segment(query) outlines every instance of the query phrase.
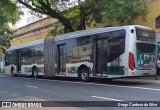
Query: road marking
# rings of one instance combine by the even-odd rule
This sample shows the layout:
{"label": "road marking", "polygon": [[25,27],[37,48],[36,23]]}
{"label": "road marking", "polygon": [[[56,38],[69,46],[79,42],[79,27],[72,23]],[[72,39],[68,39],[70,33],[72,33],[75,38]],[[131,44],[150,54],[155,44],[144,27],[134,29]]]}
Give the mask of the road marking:
{"label": "road marking", "polygon": [[26,87],[35,88],[39,88],[35,86],[25,85]]}
{"label": "road marking", "polygon": [[125,86],[115,85],[103,84],[91,83],[77,82],[64,81],[54,80],[48,80],[50,81],[54,81],[57,82],[55,81],[62,82],[75,83],[76,85],[76,83],[80,84],[89,85],[104,86],[109,87],[113,87],[124,88],[137,89],[147,90],[156,91],[160,91],[160,89],[152,88],[138,87],[134,86],[136,87],[130,86]]}
{"label": "road marking", "polygon": [[0,75],[0,76],[1,77],[8,77],[5,75],[6,76]]}
{"label": "road marking", "polygon": [[[125,86],[115,85],[103,84],[89,83],[89,84],[93,85],[102,86],[112,87],[125,88],[137,89],[148,90],[156,91],[160,91],[160,89],[152,88],[138,87],[134,86],[136,87],[130,86]],[[87,83],[83,83],[82,81],[82,84],[87,84]]]}
{"label": "road marking", "polygon": [[102,97],[96,96],[90,96],[94,98],[109,100],[112,101],[122,101],[124,100],[120,100],[111,98]]}
{"label": "road marking", "polygon": [[[160,91],[160,89],[153,88],[149,88],[134,86],[136,87],[131,86],[127,86],[113,85],[105,84],[91,83],[78,82],[68,81],[54,80],[42,79],[35,79],[37,80],[44,80],[54,82],[60,82],[67,83],[78,84],[91,85],[101,86],[112,87],[124,88],[135,89],[147,90],[156,91]],[[36,78],[24,78],[27,79],[34,79]],[[19,77],[15,77],[13,78],[17,78]],[[20,78],[22,78],[21,76]]]}
{"label": "road marking", "polygon": [[66,81],[54,80],[48,80],[50,81],[54,81],[54,82],[58,81],[59,82],[63,82],[67,83],[65,82],[72,83],[76,83],[74,84],[79,83],[77,84],[91,85],[101,86],[114,87],[125,88],[138,89],[149,90],[156,91],[160,91],[160,89],[152,88],[139,87],[127,86],[113,85],[105,84],[91,83],[77,82]]}

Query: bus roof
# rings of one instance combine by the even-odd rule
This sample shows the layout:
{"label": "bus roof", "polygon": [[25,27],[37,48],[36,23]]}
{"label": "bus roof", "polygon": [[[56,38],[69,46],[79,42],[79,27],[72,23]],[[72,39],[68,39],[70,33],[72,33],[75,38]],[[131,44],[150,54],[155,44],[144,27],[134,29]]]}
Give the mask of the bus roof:
{"label": "bus roof", "polygon": [[44,39],[39,39],[41,40],[38,40],[26,43],[14,46],[12,46],[8,49],[5,51],[8,51],[22,48],[26,47],[33,46],[37,45],[42,44],[44,43]]}
{"label": "bus roof", "polygon": [[[98,28],[86,30],[79,31],[67,33],[59,35],[58,34],[55,38],[55,41],[57,41],[73,38],[80,37],[89,35],[94,34],[101,33],[105,32],[118,30],[123,29],[135,28],[136,27],[147,30],[153,30],[150,28],[145,26],[137,25],[126,25],[128,26],[124,26],[110,27]],[[39,39],[41,40],[38,40],[22,44],[14,46],[12,46],[8,49],[5,51],[8,51],[22,48],[36,45],[42,44],[44,43],[44,39]]]}
{"label": "bus roof", "polygon": [[86,30],[79,31],[67,33],[58,35],[55,37],[55,41],[63,40],[73,38],[85,36],[93,34],[101,33],[105,32],[118,30],[122,29],[133,28],[137,27],[142,29],[149,30],[153,30],[150,28],[145,26],[137,25],[128,25],[126,26],[122,26],[112,27],[108,27],[98,28]]}

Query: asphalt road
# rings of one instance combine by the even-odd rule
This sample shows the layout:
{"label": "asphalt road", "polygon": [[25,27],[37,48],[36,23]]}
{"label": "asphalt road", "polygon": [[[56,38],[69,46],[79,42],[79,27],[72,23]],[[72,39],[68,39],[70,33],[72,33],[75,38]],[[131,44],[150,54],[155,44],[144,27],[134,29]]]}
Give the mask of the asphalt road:
{"label": "asphalt road", "polygon": [[[10,75],[4,74],[0,74],[0,101],[113,101],[117,102],[118,101],[122,102],[141,101],[160,101],[160,81],[153,80],[133,79],[126,80],[120,79],[121,80],[116,80],[110,83],[108,83],[104,81],[96,81],[84,83],[77,80],[69,79],[46,79],[44,78],[36,79],[28,77],[13,77]],[[154,107],[153,108],[149,107],[140,107],[142,108],[137,107],[133,108],[119,107],[76,107],[72,108],[68,108],[69,110],[71,109],[75,110],[76,109],[103,110],[123,110],[127,109],[140,110],[138,109],[145,110],[159,110],[160,108]],[[11,108],[0,108],[0,110],[11,110]],[[53,107],[52,109],[66,109],[65,107],[59,108],[55,108]],[[52,108],[46,108],[46,110],[50,109]],[[17,108],[16,110],[22,110]],[[39,110],[41,109],[36,109]]]}

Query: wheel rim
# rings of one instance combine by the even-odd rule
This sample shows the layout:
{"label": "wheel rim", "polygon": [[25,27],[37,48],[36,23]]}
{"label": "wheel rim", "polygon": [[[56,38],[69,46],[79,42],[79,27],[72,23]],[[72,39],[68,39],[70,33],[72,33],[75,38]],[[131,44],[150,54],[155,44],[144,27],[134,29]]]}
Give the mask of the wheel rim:
{"label": "wheel rim", "polygon": [[88,72],[86,70],[82,71],[82,75],[81,73],[82,79],[86,80],[88,77]]}

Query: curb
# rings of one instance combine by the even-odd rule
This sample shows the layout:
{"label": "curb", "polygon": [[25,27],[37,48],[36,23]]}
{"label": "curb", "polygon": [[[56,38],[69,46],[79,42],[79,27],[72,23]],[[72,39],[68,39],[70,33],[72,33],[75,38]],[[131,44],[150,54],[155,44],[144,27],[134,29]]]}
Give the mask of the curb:
{"label": "curb", "polygon": [[138,82],[139,83],[141,82],[144,83],[142,82],[147,83],[156,83],[160,84],[160,76],[158,76],[158,80],[155,80],[155,76],[149,76],[147,77],[132,78],[130,78],[118,79],[114,80],[117,81],[121,81],[134,82]]}

